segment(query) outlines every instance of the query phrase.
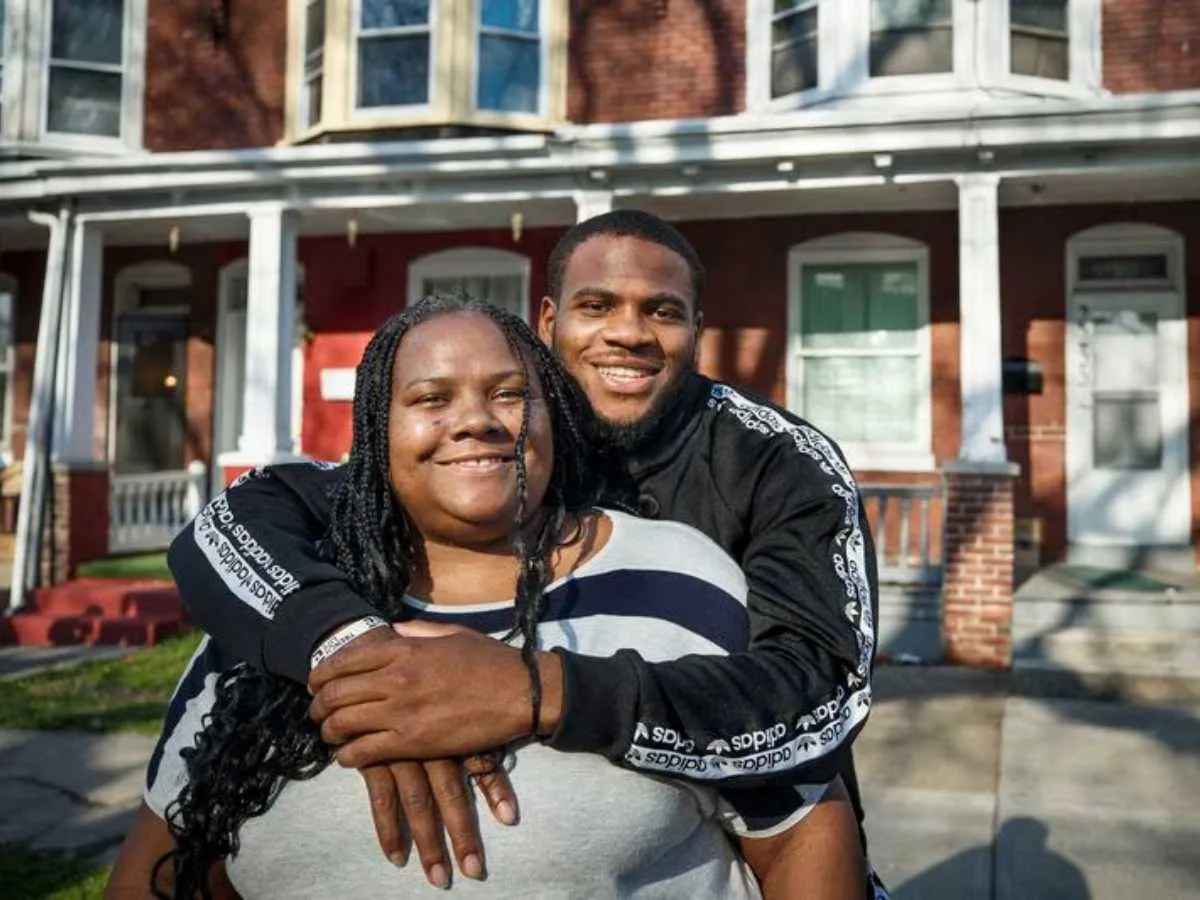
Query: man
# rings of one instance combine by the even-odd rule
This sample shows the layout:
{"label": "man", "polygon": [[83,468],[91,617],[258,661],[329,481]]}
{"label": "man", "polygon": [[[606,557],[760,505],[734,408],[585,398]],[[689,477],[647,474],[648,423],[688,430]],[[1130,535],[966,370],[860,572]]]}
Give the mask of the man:
{"label": "man", "polygon": [[[695,657],[651,665],[629,650],[603,659],[564,653],[545,654],[535,692],[516,649],[474,634],[395,636],[318,551],[328,521],[269,476],[249,479],[220,497],[172,545],[169,560],[192,618],[236,656],[298,681],[307,678],[316,695],[312,711],[343,765],[364,768],[406,759],[439,760],[480,751],[529,734],[532,694],[540,694],[539,733],[553,749],[599,753],[632,769],[746,790],[829,781],[841,773],[861,815],[849,749],[869,710],[876,607],[874,551],[850,468],[832,441],[790,413],[696,374],[703,270],[693,248],[671,225],[645,213],[622,210],[596,217],[569,230],[550,256],[549,296],[542,300],[538,330],[588,396],[611,446],[624,454],[625,473],[641,514],[679,520],[706,532],[740,562],[750,583],[751,651],[730,658]],[[410,827],[426,830],[430,793],[401,786]],[[457,767],[438,762],[428,778],[461,788]],[[372,694],[353,688],[368,671],[377,675]]]}

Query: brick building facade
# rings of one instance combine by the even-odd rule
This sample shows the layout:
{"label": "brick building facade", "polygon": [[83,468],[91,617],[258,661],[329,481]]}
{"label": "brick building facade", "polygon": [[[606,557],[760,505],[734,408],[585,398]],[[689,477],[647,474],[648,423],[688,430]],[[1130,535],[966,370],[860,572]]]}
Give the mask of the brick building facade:
{"label": "brick building facade", "polygon": [[[97,547],[60,522],[47,551],[31,537],[66,472],[108,472],[112,498],[166,472],[217,487],[230,472],[297,453],[338,460],[349,445],[349,376],[372,329],[426,286],[479,278],[527,316],[545,291],[544,266],[556,238],[574,221],[615,206],[642,206],[677,222],[710,266],[701,367],[791,407],[834,433],[870,494],[887,576],[907,591],[937,593],[936,637],[949,659],[1005,665],[1014,560],[1047,563],[1081,545],[1188,550],[1200,544],[1200,287],[1200,151],[1200,1],[1062,0],[1037,4],[959,0],[921,10],[880,0],[627,0],[489,4],[488,20],[475,0],[401,4],[363,0],[223,4],[200,0],[125,0],[117,21],[109,4],[6,0],[0,130],[0,292],[9,297],[3,456],[24,469],[16,597],[32,583],[47,552],[62,576]],[[1160,366],[1109,378],[1121,355]],[[113,513],[108,550],[128,546]]]}

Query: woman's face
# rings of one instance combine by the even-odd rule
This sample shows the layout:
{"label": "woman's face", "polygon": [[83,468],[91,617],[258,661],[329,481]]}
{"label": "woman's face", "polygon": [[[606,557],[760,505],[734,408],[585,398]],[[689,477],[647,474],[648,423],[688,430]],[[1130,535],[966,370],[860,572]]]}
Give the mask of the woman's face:
{"label": "woman's face", "polygon": [[[498,326],[479,312],[453,312],[412,327],[401,341],[394,360],[389,429],[389,475],[394,492],[424,539],[467,545],[492,544],[513,534],[518,507],[515,443],[522,424],[526,376]],[[550,421],[541,385],[535,379],[530,388],[529,427],[524,451],[527,485],[527,510],[537,509],[544,497],[554,463]]]}

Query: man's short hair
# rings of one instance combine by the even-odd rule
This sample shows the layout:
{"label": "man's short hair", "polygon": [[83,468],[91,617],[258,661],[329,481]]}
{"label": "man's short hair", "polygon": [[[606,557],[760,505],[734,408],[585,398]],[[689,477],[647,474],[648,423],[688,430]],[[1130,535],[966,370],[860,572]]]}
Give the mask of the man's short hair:
{"label": "man's short hair", "polygon": [[596,237],[633,237],[656,244],[680,256],[687,264],[691,277],[695,310],[699,310],[705,278],[705,270],[694,247],[677,229],[663,219],[644,211],[635,209],[617,209],[586,220],[571,227],[556,244],[549,258],[548,295],[557,302],[560,298],[566,267],[575,250],[590,239]]}

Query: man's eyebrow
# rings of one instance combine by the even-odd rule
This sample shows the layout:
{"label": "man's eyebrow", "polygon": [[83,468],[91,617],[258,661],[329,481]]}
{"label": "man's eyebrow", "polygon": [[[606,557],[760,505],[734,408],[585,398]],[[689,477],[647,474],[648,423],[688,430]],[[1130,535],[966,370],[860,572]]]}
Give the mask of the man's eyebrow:
{"label": "man's eyebrow", "polygon": [[610,302],[615,301],[619,298],[615,292],[599,287],[587,287],[585,286],[573,292],[570,298],[572,300],[583,298],[603,299]]}

